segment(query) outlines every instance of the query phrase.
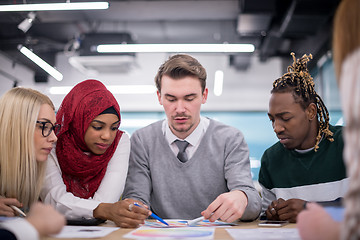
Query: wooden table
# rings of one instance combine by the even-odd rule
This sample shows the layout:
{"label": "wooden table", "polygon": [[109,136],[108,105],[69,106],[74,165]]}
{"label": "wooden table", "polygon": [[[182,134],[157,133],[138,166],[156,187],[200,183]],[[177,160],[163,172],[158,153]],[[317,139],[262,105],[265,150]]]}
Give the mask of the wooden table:
{"label": "wooden table", "polygon": [[[124,235],[134,230],[133,228],[119,228],[121,229],[117,230],[102,238],[92,238],[92,239],[113,240],[120,240],[124,239],[129,240],[129,238],[123,238],[123,234]],[[228,240],[232,240],[233,239],[228,233],[226,230],[226,227],[219,227],[221,228],[216,228],[215,232],[214,239]],[[258,225],[259,221],[257,220],[258,221],[248,222],[240,222],[238,226],[228,227],[231,228],[240,228],[245,229],[254,228],[258,228]],[[68,240],[76,240],[87,239],[85,238],[72,238],[74,239],[68,238],[60,238],[44,237],[46,238],[41,238],[41,240],[61,240],[59,239]],[[105,224],[99,225],[102,226],[106,226],[113,227],[116,225],[112,222],[108,220]],[[295,228],[297,224],[288,224],[282,227],[283,228]]]}

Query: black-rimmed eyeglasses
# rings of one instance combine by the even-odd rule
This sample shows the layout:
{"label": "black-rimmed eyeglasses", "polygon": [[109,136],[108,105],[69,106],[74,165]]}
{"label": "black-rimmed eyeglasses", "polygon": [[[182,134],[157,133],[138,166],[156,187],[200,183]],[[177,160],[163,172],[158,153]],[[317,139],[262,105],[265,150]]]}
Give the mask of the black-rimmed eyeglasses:
{"label": "black-rimmed eyeglasses", "polygon": [[61,126],[60,124],[56,124],[54,125],[50,122],[46,121],[44,122],[40,121],[36,121],[36,123],[42,124],[41,127],[42,131],[42,135],[45,137],[48,137],[51,133],[53,130],[55,134],[58,134],[60,130]]}

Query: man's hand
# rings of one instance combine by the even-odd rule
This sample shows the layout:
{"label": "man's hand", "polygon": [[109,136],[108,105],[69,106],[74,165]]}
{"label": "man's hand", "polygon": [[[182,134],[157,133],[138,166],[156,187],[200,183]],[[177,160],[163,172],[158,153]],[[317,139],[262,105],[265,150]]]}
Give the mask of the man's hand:
{"label": "man's hand", "polygon": [[284,199],[280,198],[279,199],[274,201],[271,203],[266,211],[267,218],[270,220],[277,220],[288,221],[292,223],[296,223],[296,219],[298,214],[304,209],[304,205],[306,201],[299,199],[290,199],[285,201]]}
{"label": "man's hand", "polygon": [[276,210],[277,208],[277,204],[280,202],[286,201],[284,199],[280,198],[280,199],[272,201],[272,203],[270,204],[265,212],[266,216],[268,220],[279,220],[279,217]]}
{"label": "man's hand", "polygon": [[29,223],[33,225],[38,232],[40,236],[47,236],[47,235],[59,233],[65,224],[66,223],[65,218],[63,215],[58,212],[50,205],[45,205],[39,202],[34,204],[30,207],[30,210],[26,218]]}
{"label": "man's hand", "polygon": [[[113,203],[100,203],[93,213],[94,217],[104,219],[108,219],[114,222],[117,226],[125,228],[133,228],[137,227],[141,224],[145,224],[145,220],[150,214],[151,216],[151,211],[149,211],[147,206],[143,204],[139,201],[134,199],[126,199]],[[143,207],[135,206],[134,203],[137,203]]]}
{"label": "man's hand", "polygon": [[232,222],[242,217],[243,214],[248,203],[247,197],[245,193],[239,190],[235,190],[230,192],[224,193],[218,196],[208,207],[208,208],[201,213],[205,219],[209,219],[209,221],[213,222],[218,219],[227,222]]}

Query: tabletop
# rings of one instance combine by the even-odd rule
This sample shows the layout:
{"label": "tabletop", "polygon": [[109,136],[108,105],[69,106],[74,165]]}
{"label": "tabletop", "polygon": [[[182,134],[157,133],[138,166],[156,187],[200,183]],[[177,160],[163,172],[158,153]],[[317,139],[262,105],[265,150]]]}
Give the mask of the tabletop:
{"label": "tabletop", "polygon": [[[244,229],[248,229],[259,228],[258,226],[259,220],[255,220],[257,221],[249,222],[239,222],[237,226],[225,227],[219,227],[215,229],[214,239],[229,240],[227,239],[231,240],[233,239],[228,233],[226,230],[228,228],[236,229],[237,228]],[[129,240],[129,238],[124,238],[123,236],[128,233],[134,230],[134,228],[121,228],[101,238],[90,238],[92,239],[113,240],[120,240],[125,239]],[[60,238],[48,237],[44,237],[40,239],[43,240],[55,240],[65,239],[69,240],[74,239],[80,240],[81,239],[87,239],[85,238]],[[100,225],[100,226],[104,226],[115,227],[114,223],[110,221],[108,221],[105,223]],[[281,227],[282,228],[295,228],[297,224],[291,224],[291,223]]]}

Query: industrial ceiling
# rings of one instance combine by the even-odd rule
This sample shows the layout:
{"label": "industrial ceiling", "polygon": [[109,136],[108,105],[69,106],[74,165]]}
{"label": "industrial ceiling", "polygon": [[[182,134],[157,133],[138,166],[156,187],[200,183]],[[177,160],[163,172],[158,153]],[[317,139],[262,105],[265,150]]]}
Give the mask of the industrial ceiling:
{"label": "industrial ceiling", "polygon": [[[43,11],[35,12],[35,17],[31,27],[26,31],[19,29],[19,24],[29,16],[29,12],[0,12],[0,51],[13,60],[14,64],[21,63],[33,69],[35,73],[35,81],[46,81],[46,74],[34,64],[19,53],[17,48],[19,44],[25,45],[52,65],[55,65],[55,55],[61,52],[74,56],[96,55],[91,50],[91,44],[106,42],[133,43],[250,43],[255,44],[255,53],[247,53],[229,54],[229,64],[239,71],[246,71],[250,64],[250,57],[255,54],[261,61],[265,62],[274,57],[285,57],[289,60],[289,52],[295,52],[298,56],[307,53],[312,53],[314,57],[313,64],[331,48],[331,30],[333,16],[339,0],[220,0],[141,0],[109,0],[110,6],[107,10],[52,11]],[[67,2],[59,0],[3,0],[0,4],[21,4]]]}

